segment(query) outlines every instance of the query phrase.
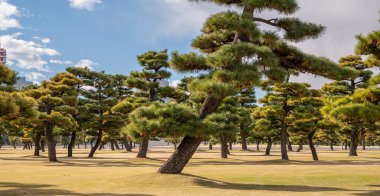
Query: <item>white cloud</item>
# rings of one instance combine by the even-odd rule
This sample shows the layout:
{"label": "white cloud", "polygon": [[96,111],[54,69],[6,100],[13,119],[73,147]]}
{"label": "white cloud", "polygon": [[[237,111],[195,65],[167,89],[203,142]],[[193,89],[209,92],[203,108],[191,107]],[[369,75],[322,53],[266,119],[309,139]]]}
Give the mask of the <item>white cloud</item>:
{"label": "white cloud", "polygon": [[41,41],[43,44],[47,44],[50,43],[50,39],[48,38],[45,38],[41,39]]}
{"label": "white cloud", "polygon": [[33,41],[28,41],[18,38],[23,33],[16,33],[12,35],[8,35],[0,36],[2,43],[3,47],[7,49],[8,59],[9,62],[21,68],[30,70],[31,69],[35,69],[41,71],[48,71],[50,70],[47,65],[48,63],[43,58],[46,56],[55,56],[61,54],[57,51],[40,44]]}
{"label": "white cloud", "polygon": [[28,81],[32,81],[34,83],[38,83],[40,80],[40,78],[45,78],[45,75],[41,74],[43,73],[35,72],[31,72],[26,74],[25,75]]}
{"label": "white cloud", "polygon": [[0,0],[0,30],[6,30],[12,28],[21,28],[21,26],[17,20],[13,17],[20,15],[19,14],[17,7],[13,5],[8,3],[7,0]]}
{"label": "white cloud", "polygon": [[69,65],[73,64],[73,62],[69,60],[63,61],[55,59],[51,59],[48,61],[52,64],[65,65]]}
{"label": "white cloud", "polygon": [[73,66],[76,67],[87,68],[92,70],[93,69],[95,68],[92,66],[95,66],[99,64],[88,59],[83,59],[81,60]]}
{"label": "white cloud", "polygon": [[70,4],[70,7],[77,9],[80,9],[89,11],[93,11],[96,5],[102,3],[102,0],[69,0]]}

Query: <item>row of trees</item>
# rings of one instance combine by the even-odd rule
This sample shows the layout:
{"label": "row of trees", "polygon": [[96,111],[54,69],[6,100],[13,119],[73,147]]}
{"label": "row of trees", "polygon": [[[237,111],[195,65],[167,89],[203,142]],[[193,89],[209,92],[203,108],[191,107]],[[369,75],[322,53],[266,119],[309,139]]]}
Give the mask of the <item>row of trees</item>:
{"label": "row of trees", "polygon": [[[112,75],[83,68],[71,67],[39,85],[30,86],[21,92],[13,92],[9,86],[14,82],[15,74],[2,64],[1,69],[5,71],[0,80],[5,86],[0,95],[1,113],[0,121],[2,130],[31,139],[35,145],[35,156],[39,155],[42,137],[46,138],[49,161],[57,161],[56,153],[57,135],[71,136],[68,146],[68,157],[72,156],[72,150],[79,133],[90,136],[95,142],[88,156],[93,157],[96,151],[108,142],[116,146],[120,140],[127,150],[131,151],[130,140],[140,143],[137,157],[146,158],[150,139],[160,137],[179,145],[171,156],[159,169],[159,173],[180,173],[193,155],[202,141],[219,142],[221,146],[221,156],[227,159],[231,142],[240,142],[246,151],[248,140],[267,143],[266,154],[270,155],[271,145],[280,142],[282,159],[289,160],[287,152],[293,142],[301,147],[308,142],[314,160],[319,160],[313,143],[316,135],[320,144],[327,143],[333,146],[340,140],[350,145],[350,156],[356,156],[360,132],[362,140],[367,136],[378,139],[379,135],[377,126],[380,118],[379,93],[378,85],[380,76],[373,77],[368,68],[379,65],[379,30],[367,36],[359,36],[356,54],[344,58],[337,64],[325,58],[306,54],[288,43],[317,38],[324,30],[323,26],[301,21],[294,17],[282,17],[270,19],[255,16],[265,10],[275,10],[281,15],[292,15],[299,9],[296,0],[267,1],[255,0],[213,0],[217,4],[237,7],[243,10],[241,14],[234,11],[227,11],[212,15],[206,21],[199,36],[193,40],[192,46],[201,53],[194,52],[182,54],[173,51],[170,60],[166,50],[158,52],[151,51],[137,57],[142,69],[138,72],[131,72],[129,76]],[[336,80],[319,90],[310,89],[310,84],[290,82],[290,77],[306,72]],[[161,86],[160,82],[170,77],[169,68],[184,73],[199,73],[197,77],[184,78],[178,87]],[[260,87],[268,92],[260,101],[260,108],[256,104],[254,87]]]}

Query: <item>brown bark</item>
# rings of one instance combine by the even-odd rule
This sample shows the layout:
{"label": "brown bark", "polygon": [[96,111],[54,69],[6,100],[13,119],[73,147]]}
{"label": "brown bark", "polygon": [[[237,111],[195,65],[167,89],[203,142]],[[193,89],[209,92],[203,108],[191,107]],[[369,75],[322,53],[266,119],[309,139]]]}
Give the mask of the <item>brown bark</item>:
{"label": "brown bark", "polygon": [[93,158],[93,157],[101,142],[102,136],[102,132],[103,134],[102,130],[99,130],[98,133],[95,145],[92,147],[88,157]]}
{"label": "brown bark", "polygon": [[72,131],[70,141],[68,145],[68,157],[72,157],[73,153],[73,149],[75,144],[76,136],[76,131]]}
{"label": "brown bark", "polygon": [[145,158],[147,157],[147,153],[149,144],[149,136],[144,136],[141,140],[140,147],[139,145],[139,150],[137,156],[137,158]]}
{"label": "brown bark", "polygon": [[354,130],[352,130],[351,135],[351,140],[350,149],[349,156],[358,156],[357,151],[358,142],[358,138],[359,132]]}
{"label": "brown bark", "polygon": [[300,143],[296,151],[297,152],[301,152],[299,151],[303,150],[303,145]]}
{"label": "brown bark", "polygon": [[114,142],[115,144],[114,140],[111,140],[110,144],[111,142],[111,150],[114,151],[115,151]]}
{"label": "brown bark", "polygon": [[260,151],[260,141],[257,141],[256,146],[256,150],[259,151]]}
{"label": "brown bark", "polygon": [[[201,143],[203,139],[197,137],[193,137],[186,135],[177,149],[166,162],[162,165],[158,171],[160,173],[172,174],[181,173],[183,169],[189,161]],[[212,96],[208,96],[205,100],[200,110],[199,115],[200,119],[204,119],[208,115],[216,111],[221,102],[221,99]]]}
{"label": "brown bark", "polygon": [[287,142],[288,146],[288,150],[290,151],[293,151],[292,144],[290,140],[289,141],[289,136],[288,139],[288,144]]}
{"label": "brown bark", "polygon": [[120,150],[120,147],[117,141],[118,140],[114,140],[114,142],[116,150]]}
{"label": "brown bark", "polygon": [[330,143],[330,150],[333,151],[334,151],[334,142],[332,140]]}
{"label": "brown bark", "polygon": [[362,144],[362,150],[366,150],[366,138],[365,133],[366,135],[366,130],[364,129],[361,130]]}
{"label": "brown bark", "polygon": [[228,151],[227,153],[228,149],[227,140],[224,134],[223,133],[220,137],[221,153],[221,158],[228,158]]}
{"label": "brown bark", "polygon": [[56,142],[54,138],[53,131],[53,126],[52,122],[48,121],[45,121],[45,125],[46,139],[48,150],[48,156],[49,162],[56,162],[58,161],[56,155]]}
{"label": "brown bark", "polygon": [[265,155],[268,156],[270,155],[271,147],[272,147],[272,143],[273,143],[271,138],[269,136],[268,138],[268,144],[266,148]]}
{"label": "brown bark", "polygon": [[128,141],[128,139],[125,135],[124,137],[123,135],[122,140],[126,150],[129,152],[132,152],[131,146]]}
{"label": "brown bark", "polygon": [[289,160],[287,150],[287,144],[288,140],[287,135],[287,127],[285,123],[286,122],[282,122],[281,133],[281,152],[282,160]]}
{"label": "brown bark", "polygon": [[247,144],[247,139],[246,141],[247,135],[247,134],[245,130],[244,131],[244,126],[242,122],[240,125],[240,133],[242,148],[242,150],[246,150],[248,149]]}
{"label": "brown bark", "polygon": [[318,160],[317,152],[314,146],[313,139],[314,135],[316,131],[313,131],[309,133],[308,136],[308,141],[310,149],[312,153],[313,160],[316,161]]}
{"label": "brown bark", "polygon": [[39,152],[41,148],[40,146],[41,138],[41,132],[39,131],[37,131],[35,139],[35,143],[34,156],[40,156],[40,153]]}
{"label": "brown bark", "polygon": [[213,146],[211,142],[209,142],[209,150],[212,150],[213,148]]}

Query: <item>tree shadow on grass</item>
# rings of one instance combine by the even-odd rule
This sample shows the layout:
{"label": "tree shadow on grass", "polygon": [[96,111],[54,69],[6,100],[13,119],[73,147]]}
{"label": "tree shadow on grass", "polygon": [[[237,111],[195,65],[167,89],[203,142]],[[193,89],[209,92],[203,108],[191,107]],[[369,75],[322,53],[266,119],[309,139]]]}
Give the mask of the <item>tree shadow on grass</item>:
{"label": "tree shadow on grass", "polygon": [[0,189],[7,189],[5,190],[0,190],[0,195],[12,196],[13,195],[37,195],[41,196],[56,195],[62,195],[83,196],[92,195],[97,196],[101,196],[105,195],[112,196],[122,196],[120,195],[127,196],[131,195],[144,196],[150,196],[152,195],[142,194],[138,194],[134,193],[128,194],[103,193],[80,193],[68,190],[60,189],[56,188],[55,189],[53,185],[41,184],[27,184],[11,182],[0,182]]}
{"label": "tree shadow on grass", "polygon": [[366,160],[324,160],[314,161],[310,160],[310,161],[288,160],[283,160],[279,159],[273,160],[254,160],[250,161],[239,159],[234,158],[230,158],[226,161],[227,160],[208,160],[190,163],[190,165],[194,166],[203,165],[380,165],[380,161]]}
{"label": "tree shadow on grass", "polygon": [[192,177],[194,178],[193,182],[195,185],[210,188],[218,189],[237,190],[246,190],[269,191],[273,191],[277,192],[278,191],[301,192],[318,192],[337,191],[341,192],[346,191],[356,191],[358,190],[354,190],[334,187],[319,187],[315,186],[295,185],[271,185],[251,184],[231,183],[218,180],[211,179],[203,177],[190,174],[183,174],[181,175]]}
{"label": "tree shadow on grass", "polygon": [[376,190],[368,190],[362,193],[358,193],[354,195],[365,196],[379,196],[380,194],[380,185],[369,185],[370,187],[374,187],[378,189]]}

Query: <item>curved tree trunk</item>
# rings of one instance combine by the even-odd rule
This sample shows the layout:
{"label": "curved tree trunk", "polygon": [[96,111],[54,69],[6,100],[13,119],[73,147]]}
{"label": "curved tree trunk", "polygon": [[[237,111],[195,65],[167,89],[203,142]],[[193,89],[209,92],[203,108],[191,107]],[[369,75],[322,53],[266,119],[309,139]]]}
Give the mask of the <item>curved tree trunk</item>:
{"label": "curved tree trunk", "polygon": [[303,146],[302,143],[300,143],[296,151],[297,152],[301,152],[299,151],[303,150]]}
{"label": "curved tree trunk", "polygon": [[125,149],[129,152],[132,152],[131,146],[128,141],[128,138],[125,136],[123,136],[122,139]]}
{"label": "curved tree trunk", "polygon": [[314,146],[313,139],[314,135],[316,131],[313,131],[309,133],[308,136],[308,141],[310,149],[312,153],[313,160],[316,160],[314,161],[318,160],[317,152]]}
{"label": "curved tree trunk", "polygon": [[247,139],[246,141],[247,135],[247,134],[245,130],[244,131],[244,126],[241,122],[240,127],[240,133],[242,148],[242,150],[246,150],[248,149],[247,144]]}
{"label": "curved tree trunk", "polygon": [[177,147],[177,143],[175,142],[173,142],[174,148],[176,151]]}
{"label": "curved tree trunk", "polygon": [[[160,173],[172,174],[181,173],[183,169],[192,157],[201,143],[203,139],[197,137],[193,137],[186,135],[180,144],[177,149],[171,156],[164,165],[162,165],[158,171]],[[204,119],[208,115],[216,111],[221,102],[221,99],[210,96],[208,96],[205,100],[200,110],[199,115],[200,119]]]}
{"label": "curved tree trunk", "polygon": [[334,151],[334,142],[332,140],[330,143],[330,150],[333,151]]}
{"label": "curved tree trunk", "polygon": [[271,138],[269,136],[268,138],[268,143],[266,148],[265,155],[268,156],[270,155],[271,147],[272,147],[272,143],[273,143]]}
{"label": "curved tree trunk", "polygon": [[102,137],[102,130],[99,130],[98,133],[98,135],[94,146],[92,147],[88,157],[93,158],[94,155],[96,151],[100,145]]}
{"label": "curved tree trunk", "polygon": [[292,144],[288,136],[288,149],[289,151],[293,151]]}
{"label": "curved tree trunk", "polygon": [[73,149],[75,144],[76,136],[76,131],[72,131],[69,145],[68,146],[68,157],[72,157],[73,153]]}
{"label": "curved tree trunk", "polygon": [[149,144],[149,136],[144,136],[141,140],[140,147],[139,145],[139,150],[137,156],[137,158],[145,158],[147,157],[147,153]]}
{"label": "curved tree trunk", "polygon": [[40,153],[39,152],[41,148],[40,146],[41,138],[41,132],[39,131],[37,131],[35,139],[35,143],[34,156],[40,156]]}
{"label": "curved tree trunk", "polygon": [[358,156],[357,151],[358,142],[358,138],[359,132],[354,130],[352,130],[351,135],[351,140],[350,149],[349,156]]}

